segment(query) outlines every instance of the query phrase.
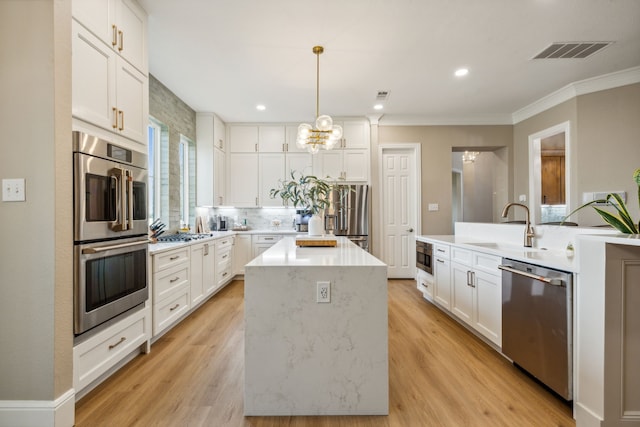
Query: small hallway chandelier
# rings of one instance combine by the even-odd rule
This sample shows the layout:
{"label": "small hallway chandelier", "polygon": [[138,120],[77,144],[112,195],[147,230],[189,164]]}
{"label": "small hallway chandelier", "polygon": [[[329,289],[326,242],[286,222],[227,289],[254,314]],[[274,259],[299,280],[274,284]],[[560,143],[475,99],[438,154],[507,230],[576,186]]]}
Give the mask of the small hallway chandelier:
{"label": "small hallway chandelier", "polygon": [[462,156],[462,161],[465,163],[474,163],[476,159],[480,154],[480,152],[474,151],[465,151]]}
{"label": "small hallway chandelier", "polygon": [[306,123],[299,124],[296,143],[300,149],[306,149],[313,154],[317,153],[320,147],[326,150],[332,149],[342,137],[342,127],[338,125],[333,125],[333,121],[331,117],[327,115],[319,115],[319,57],[324,51],[323,46],[314,46],[312,50],[317,59],[316,90],[316,120],[314,126]]}

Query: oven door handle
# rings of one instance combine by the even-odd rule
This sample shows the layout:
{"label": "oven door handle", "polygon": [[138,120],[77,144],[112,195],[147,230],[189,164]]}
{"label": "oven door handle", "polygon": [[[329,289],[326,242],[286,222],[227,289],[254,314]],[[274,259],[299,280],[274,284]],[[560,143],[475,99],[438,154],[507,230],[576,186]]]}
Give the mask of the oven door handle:
{"label": "oven door handle", "polygon": [[82,254],[92,254],[109,251],[110,250],[125,248],[129,247],[148,243],[146,240],[144,241],[140,241],[124,243],[113,245],[82,249]]}
{"label": "oven door handle", "polygon": [[116,221],[112,224],[111,229],[116,232],[125,231],[128,229],[126,214],[127,216],[128,203],[124,200],[124,196],[127,192],[127,182],[125,182],[127,178],[124,169],[116,167],[110,170],[110,175],[116,178],[116,209],[118,210]]}
{"label": "oven door handle", "polygon": [[131,230],[133,229],[134,209],[134,202],[133,197],[134,199],[133,182],[133,175],[130,170],[126,170],[125,176],[127,181],[127,188],[128,194],[127,200],[128,212],[128,229]]}
{"label": "oven door handle", "polygon": [[530,273],[515,269],[510,266],[504,265],[499,265],[498,267],[499,269],[523,276],[536,280],[544,282],[554,286],[563,286],[563,281],[558,278],[550,278]]}

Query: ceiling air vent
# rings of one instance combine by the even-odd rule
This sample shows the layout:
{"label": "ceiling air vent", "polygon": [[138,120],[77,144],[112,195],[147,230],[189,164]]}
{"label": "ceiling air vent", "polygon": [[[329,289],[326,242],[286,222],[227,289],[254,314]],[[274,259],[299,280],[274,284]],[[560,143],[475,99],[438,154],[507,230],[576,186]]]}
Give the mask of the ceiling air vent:
{"label": "ceiling air vent", "polygon": [[388,91],[382,91],[382,90],[377,92],[376,100],[379,101],[384,101],[388,99],[389,93]]}
{"label": "ceiling air vent", "polygon": [[586,58],[601,50],[614,42],[566,42],[562,43],[558,42],[552,44],[535,56],[533,59],[551,59],[556,58],[571,59],[575,58],[580,59]]}

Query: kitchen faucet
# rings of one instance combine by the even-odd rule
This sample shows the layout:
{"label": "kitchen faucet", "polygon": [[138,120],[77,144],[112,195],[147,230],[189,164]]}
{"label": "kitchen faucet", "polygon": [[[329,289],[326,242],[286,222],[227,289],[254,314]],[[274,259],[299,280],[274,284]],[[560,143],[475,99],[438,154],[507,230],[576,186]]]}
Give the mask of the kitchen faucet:
{"label": "kitchen faucet", "polygon": [[507,217],[510,206],[520,206],[525,209],[526,213],[526,226],[524,234],[524,247],[532,247],[532,240],[534,236],[534,232],[530,222],[530,215],[529,208],[525,205],[518,203],[513,202],[506,204],[503,210],[502,215],[503,219]]}

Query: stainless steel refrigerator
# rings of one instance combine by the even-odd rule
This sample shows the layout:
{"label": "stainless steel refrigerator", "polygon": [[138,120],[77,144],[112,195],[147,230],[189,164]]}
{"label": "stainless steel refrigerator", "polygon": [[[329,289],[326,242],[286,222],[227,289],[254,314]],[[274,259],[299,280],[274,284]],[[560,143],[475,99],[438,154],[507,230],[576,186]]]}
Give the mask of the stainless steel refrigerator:
{"label": "stainless steel refrigerator", "polygon": [[367,251],[369,251],[369,185],[340,185],[331,192],[330,199],[330,205],[325,214],[325,230],[329,233],[339,236],[344,236]]}

